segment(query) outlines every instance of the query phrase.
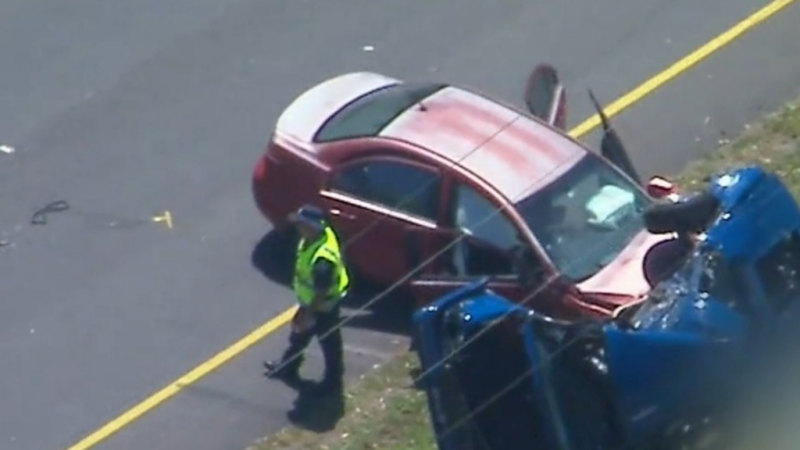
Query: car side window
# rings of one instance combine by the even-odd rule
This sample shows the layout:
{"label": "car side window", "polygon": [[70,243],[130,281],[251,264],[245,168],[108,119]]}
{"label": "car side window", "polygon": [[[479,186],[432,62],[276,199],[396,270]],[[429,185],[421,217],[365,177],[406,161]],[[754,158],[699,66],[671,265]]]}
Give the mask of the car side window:
{"label": "car side window", "polygon": [[797,232],[793,234],[775,245],[771,251],[758,261],[756,268],[761,279],[767,297],[766,300],[772,304],[776,311],[781,311],[793,301],[800,297],[800,237]]}
{"label": "car side window", "polygon": [[455,227],[467,235],[452,248],[453,264],[456,274],[460,276],[515,275],[511,250],[518,245],[517,229],[505,214],[498,210],[496,205],[476,190],[464,184],[457,184],[454,191],[453,210]]}
{"label": "car side window", "polygon": [[464,184],[458,183],[454,192],[454,220],[457,227],[474,237],[487,242],[500,249],[509,250],[518,243],[517,230],[514,225],[502,211],[498,211],[498,206],[476,190]]}
{"label": "car side window", "polygon": [[330,189],[401,212],[413,215],[433,221],[437,221],[441,178],[439,173],[416,165],[394,160],[373,160],[351,165],[334,175],[329,185]]}

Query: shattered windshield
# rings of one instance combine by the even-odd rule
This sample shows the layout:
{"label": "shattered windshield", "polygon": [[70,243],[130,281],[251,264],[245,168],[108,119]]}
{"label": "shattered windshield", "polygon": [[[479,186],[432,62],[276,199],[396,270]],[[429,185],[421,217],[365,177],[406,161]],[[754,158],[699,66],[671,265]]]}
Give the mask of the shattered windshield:
{"label": "shattered windshield", "polygon": [[635,328],[649,325],[662,319],[673,307],[679,299],[688,297],[692,302],[712,300],[720,303],[740,313],[747,315],[752,313],[746,299],[747,288],[744,278],[737,268],[721,254],[713,250],[701,248],[668,278],[657,285],[649,294],[647,300],[632,317],[631,322]]}
{"label": "shattered windshield", "polygon": [[547,253],[557,269],[576,283],[589,278],[613,260],[644,227],[642,213],[652,201],[635,183],[595,155],[590,153],[557,180],[516,204],[516,208]]}
{"label": "shattered windshield", "polygon": [[646,301],[639,306],[629,320],[630,324],[635,328],[648,327],[662,320],[672,309],[678,300],[693,291],[693,281],[697,279],[695,275],[704,270],[703,258],[699,256],[694,256],[676,269],[671,276],[657,284],[649,293]]}

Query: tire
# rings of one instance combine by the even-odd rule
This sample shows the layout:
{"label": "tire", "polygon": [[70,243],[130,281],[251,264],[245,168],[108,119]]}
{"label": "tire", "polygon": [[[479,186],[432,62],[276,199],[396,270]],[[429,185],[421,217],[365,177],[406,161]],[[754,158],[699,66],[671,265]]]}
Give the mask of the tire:
{"label": "tire", "polygon": [[645,211],[644,216],[645,225],[650,232],[656,234],[662,234],[676,232],[680,233],[697,232],[703,231],[717,216],[720,205],[719,201],[711,192],[704,191],[675,203],[660,203],[653,205]]}

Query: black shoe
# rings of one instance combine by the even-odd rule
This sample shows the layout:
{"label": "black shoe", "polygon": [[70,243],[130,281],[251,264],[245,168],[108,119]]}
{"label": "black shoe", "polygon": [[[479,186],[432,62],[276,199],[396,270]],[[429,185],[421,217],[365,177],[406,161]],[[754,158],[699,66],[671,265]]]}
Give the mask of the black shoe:
{"label": "black shoe", "polygon": [[288,382],[296,382],[300,380],[298,370],[287,365],[283,365],[282,361],[265,361],[264,364],[266,371],[264,375],[268,378],[273,379],[279,379]]}

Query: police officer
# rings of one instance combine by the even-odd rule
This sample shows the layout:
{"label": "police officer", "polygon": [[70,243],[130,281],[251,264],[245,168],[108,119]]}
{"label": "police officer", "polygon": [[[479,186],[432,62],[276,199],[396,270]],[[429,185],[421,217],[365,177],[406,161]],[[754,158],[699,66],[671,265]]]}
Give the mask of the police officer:
{"label": "police officer", "polygon": [[280,361],[269,361],[264,363],[269,378],[278,378],[290,383],[299,382],[299,369],[302,363],[304,351],[314,336],[318,338],[325,359],[325,371],[323,380],[318,386],[317,393],[324,394],[334,391],[340,391],[343,387],[343,346],[341,333],[339,328],[340,306],[349,289],[349,275],[344,263],[338,238],[320,209],[311,205],[304,205],[289,217],[291,221],[296,224],[300,234],[295,265],[293,288],[299,302],[299,308],[292,321],[292,329],[289,339],[289,344]]}

